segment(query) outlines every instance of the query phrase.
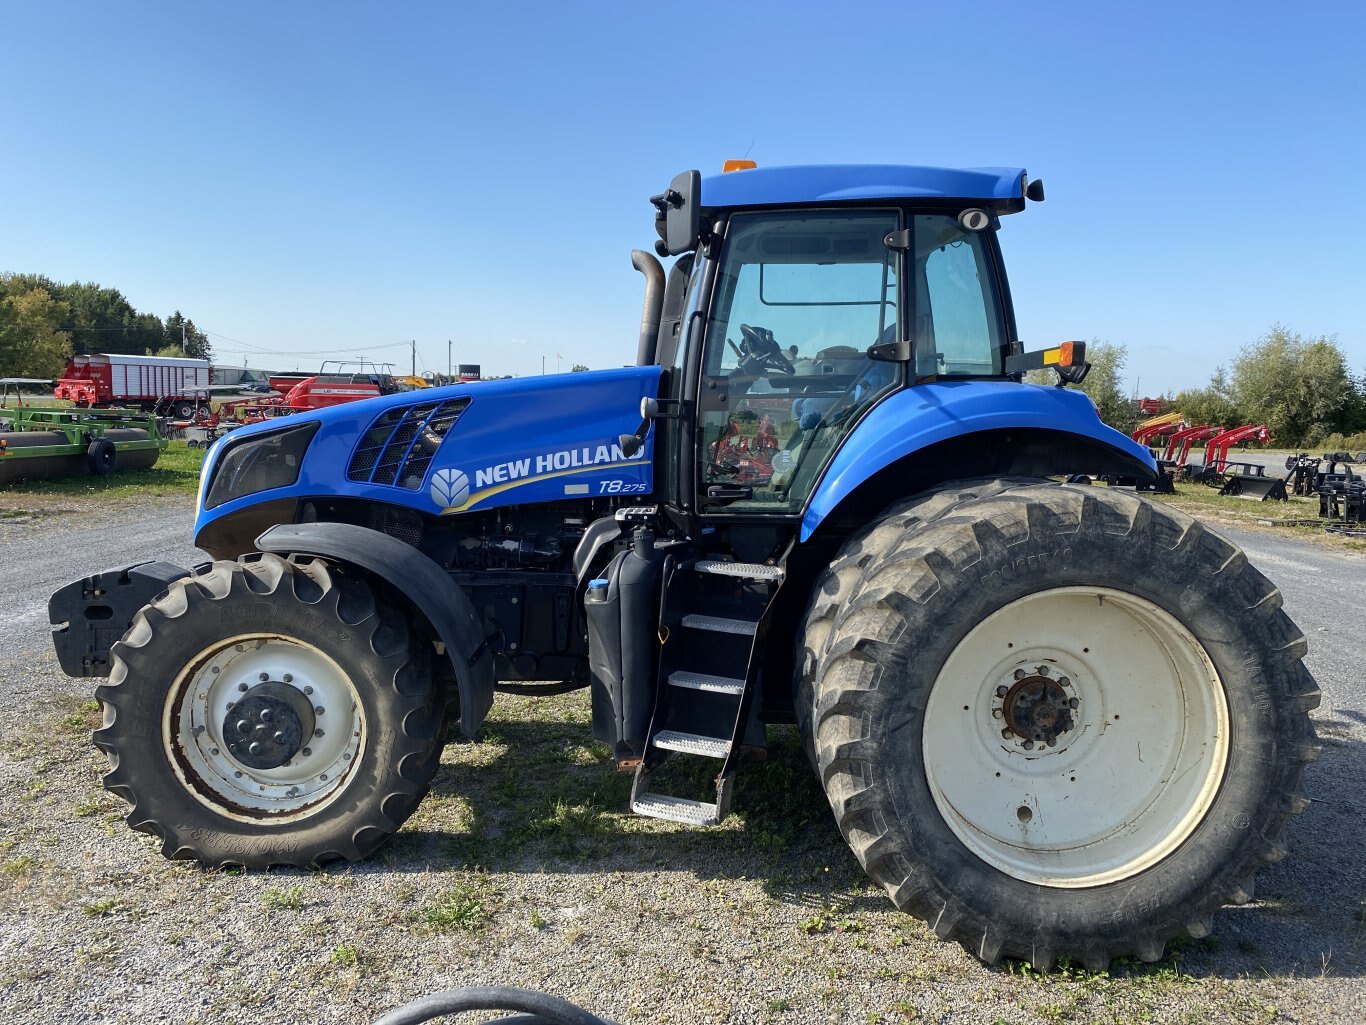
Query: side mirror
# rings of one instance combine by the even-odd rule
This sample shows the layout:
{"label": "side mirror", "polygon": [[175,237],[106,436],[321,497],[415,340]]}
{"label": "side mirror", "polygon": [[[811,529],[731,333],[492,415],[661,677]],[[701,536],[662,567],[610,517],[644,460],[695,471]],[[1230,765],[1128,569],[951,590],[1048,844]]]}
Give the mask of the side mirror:
{"label": "side mirror", "polygon": [[701,194],[700,171],[692,170],[676,175],[666,191],[650,198],[656,209],[656,227],[662,241],[656,248],[662,256],[673,256],[696,250],[700,234],[700,198]]}
{"label": "side mirror", "polygon": [[647,396],[642,398],[640,405],[642,423],[634,434],[621,434],[618,438],[618,444],[625,456],[630,457],[640,451],[653,419],[660,414],[658,401],[653,397]]}

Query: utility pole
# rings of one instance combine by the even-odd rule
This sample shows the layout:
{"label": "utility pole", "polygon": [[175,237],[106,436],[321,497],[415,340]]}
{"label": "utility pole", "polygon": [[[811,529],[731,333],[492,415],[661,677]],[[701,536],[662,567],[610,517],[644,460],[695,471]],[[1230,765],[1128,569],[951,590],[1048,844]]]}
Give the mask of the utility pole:
{"label": "utility pole", "polygon": [[182,321],[182,354],[184,355],[187,351],[186,327],[183,319]]}
{"label": "utility pole", "polygon": [[544,354],[542,357],[542,376],[544,376],[546,372],[546,357]]}
{"label": "utility pole", "polygon": [[412,376],[416,377],[416,360],[415,339],[410,341],[412,358],[411,373]]}
{"label": "utility pole", "polygon": [[452,376],[452,344],[450,339],[448,339],[448,371],[446,384],[449,384]]}

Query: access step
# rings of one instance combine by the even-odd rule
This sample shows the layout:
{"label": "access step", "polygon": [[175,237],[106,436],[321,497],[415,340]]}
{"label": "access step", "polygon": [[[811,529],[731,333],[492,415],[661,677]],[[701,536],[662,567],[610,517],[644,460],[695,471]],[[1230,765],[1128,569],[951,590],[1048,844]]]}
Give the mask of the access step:
{"label": "access step", "polygon": [[781,567],[764,564],[745,563],[722,560],[698,560],[692,566],[696,572],[772,582],[782,581],[785,572]]}
{"label": "access step", "polygon": [[743,693],[745,685],[743,680],[727,677],[680,670],[670,674],[667,682],[672,686],[707,692],[739,696]]}
{"label": "access step", "polygon": [[729,814],[733,777],[728,777],[718,782],[718,798],[716,803],[703,802],[664,794],[648,792],[645,787],[648,774],[642,765],[637,771],[631,795],[631,805],[632,811],[643,816],[664,819],[696,826],[711,826],[720,824]]}
{"label": "access step", "polygon": [[659,748],[704,757],[724,759],[730,751],[730,741],[701,735],[669,730],[661,730],[651,738],[653,745]]}
{"label": "access step", "polygon": [[753,636],[758,626],[758,622],[697,614],[688,614],[683,617],[681,622],[684,627],[721,633],[745,636]]}

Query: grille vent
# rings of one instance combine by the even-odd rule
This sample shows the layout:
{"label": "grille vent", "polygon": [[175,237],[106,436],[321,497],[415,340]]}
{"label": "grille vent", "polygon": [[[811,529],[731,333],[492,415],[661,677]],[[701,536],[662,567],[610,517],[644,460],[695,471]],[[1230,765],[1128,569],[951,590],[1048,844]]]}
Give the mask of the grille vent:
{"label": "grille vent", "polygon": [[365,433],[352,456],[347,475],[353,481],[398,487],[415,491],[421,488],[432,459],[443,440],[470,402],[468,396],[442,401],[432,401],[387,410],[379,416]]}

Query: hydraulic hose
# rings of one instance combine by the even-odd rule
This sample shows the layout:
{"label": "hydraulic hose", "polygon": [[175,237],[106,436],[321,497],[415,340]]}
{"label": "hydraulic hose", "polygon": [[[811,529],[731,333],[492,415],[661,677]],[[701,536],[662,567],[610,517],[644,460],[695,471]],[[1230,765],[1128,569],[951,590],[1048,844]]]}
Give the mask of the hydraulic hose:
{"label": "hydraulic hose", "polygon": [[478,1010],[515,1011],[524,1013],[498,1019],[487,1025],[614,1025],[562,999],[539,992],[510,987],[491,986],[464,988],[446,991],[417,999],[383,1016],[374,1025],[418,1025],[446,1015]]}

